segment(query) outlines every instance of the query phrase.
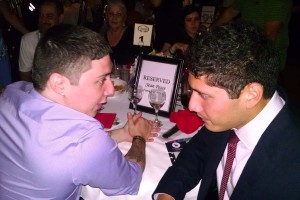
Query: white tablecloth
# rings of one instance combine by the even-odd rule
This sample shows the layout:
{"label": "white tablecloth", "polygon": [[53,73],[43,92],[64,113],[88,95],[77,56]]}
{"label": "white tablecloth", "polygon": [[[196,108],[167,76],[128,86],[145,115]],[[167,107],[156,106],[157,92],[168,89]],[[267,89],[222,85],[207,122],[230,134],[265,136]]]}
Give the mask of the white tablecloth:
{"label": "white tablecloth", "polygon": [[[105,199],[114,200],[150,200],[153,192],[162,176],[169,166],[171,166],[171,161],[166,147],[165,142],[178,139],[191,137],[196,133],[187,135],[181,132],[180,131],[172,136],[166,140],[161,137],[161,134],[171,128],[174,124],[170,122],[168,118],[164,118],[159,116],[159,120],[161,120],[163,124],[160,132],[159,137],[155,138],[154,142],[148,142],[146,146],[146,166],[144,171],[143,176],[138,195],[130,195],[112,196],[108,197],[102,193],[100,189],[87,186],[83,187],[81,195],[85,200],[107,200]],[[125,92],[119,96],[108,98],[108,103],[104,105],[104,109],[100,112],[107,113],[117,113],[117,117],[121,123],[112,129],[122,127],[127,120],[126,115],[128,111],[133,111],[129,109],[129,103]],[[195,200],[197,196],[199,185],[188,193],[185,198],[187,200]],[[124,142],[118,144],[121,151],[125,154],[129,149],[132,143]],[[143,117],[150,119],[154,119],[155,115],[147,113],[143,113]]]}

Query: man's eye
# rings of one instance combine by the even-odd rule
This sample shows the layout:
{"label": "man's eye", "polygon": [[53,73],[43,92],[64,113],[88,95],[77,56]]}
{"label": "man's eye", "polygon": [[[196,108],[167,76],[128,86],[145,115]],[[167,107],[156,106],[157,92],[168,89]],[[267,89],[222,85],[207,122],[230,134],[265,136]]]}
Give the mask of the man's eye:
{"label": "man's eye", "polygon": [[102,79],[98,81],[99,85],[103,85],[106,79],[105,77],[104,79]]}
{"label": "man's eye", "polygon": [[207,94],[203,94],[203,92],[201,95],[203,99],[207,99],[209,96]]}
{"label": "man's eye", "polygon": [[206,99],[209,98],[209,95],[204,93],[198,92],[197,93],[202,99]]}

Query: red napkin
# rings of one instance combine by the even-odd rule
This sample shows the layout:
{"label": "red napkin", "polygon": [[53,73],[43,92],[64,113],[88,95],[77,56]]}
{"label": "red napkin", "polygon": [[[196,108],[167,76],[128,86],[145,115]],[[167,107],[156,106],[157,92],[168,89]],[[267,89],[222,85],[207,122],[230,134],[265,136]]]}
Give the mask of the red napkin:
{"label": "red napkin", "polygon": [[170,121],[176,123],[179,130],[187,134],[193,133],[195,131],[202,125],[203,125],[203,121],[199,118],[195,112],[191,112],[187,109],[183,110],[179,110],[178,112],[172,112],[170,115]]}
{"label": "red napkin", "polygon": [[105,129],[106,128],[111,128],[116,117],[116,113],[97,113],[95,117],[95,119],[96,119],[102,123]]}

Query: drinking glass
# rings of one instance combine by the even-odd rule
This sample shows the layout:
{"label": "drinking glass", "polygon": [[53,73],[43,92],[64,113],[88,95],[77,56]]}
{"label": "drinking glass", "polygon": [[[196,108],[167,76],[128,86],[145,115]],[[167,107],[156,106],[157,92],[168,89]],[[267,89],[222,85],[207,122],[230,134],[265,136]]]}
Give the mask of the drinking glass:
{"label": "drinking glass", "polygon": [[129,101],[131,102],[133,106],[134,112],[133,114],[136,115],[137,113],[136,114],[137,104],[141,101],[143,94],[143,87],[140,85],[138,85],[129,81],[129,84],[128,84],[126,92],[127,92]]}
{"label": "drinking glass", "polygon": [[113,64],[112,77],[118,79],[122,78],[121,77],[121,72],[122,66],[118,65],[115,61],[116,60],[113,60]]}
{"label": "drinking glass", "polygon": [[166,99],[166,92],[164,90],[160,89],[150,89],[148,97],[150,105],[154,108],[155,112],[155,118],[154,122],[156,123],[158,127],[161,127],[163,125],[161,121],[159,120],[158,119],[158,113],[160,109],[164,104]]}

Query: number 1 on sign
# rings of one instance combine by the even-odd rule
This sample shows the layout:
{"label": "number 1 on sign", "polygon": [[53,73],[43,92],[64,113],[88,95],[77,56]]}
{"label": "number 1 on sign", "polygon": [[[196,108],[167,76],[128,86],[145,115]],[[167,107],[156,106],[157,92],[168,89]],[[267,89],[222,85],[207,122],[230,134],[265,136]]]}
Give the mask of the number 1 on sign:
{"label": "number 1 on sign", "polygon": [[141,43],[143,43],[143,36],[140,36],[139,38]]}

